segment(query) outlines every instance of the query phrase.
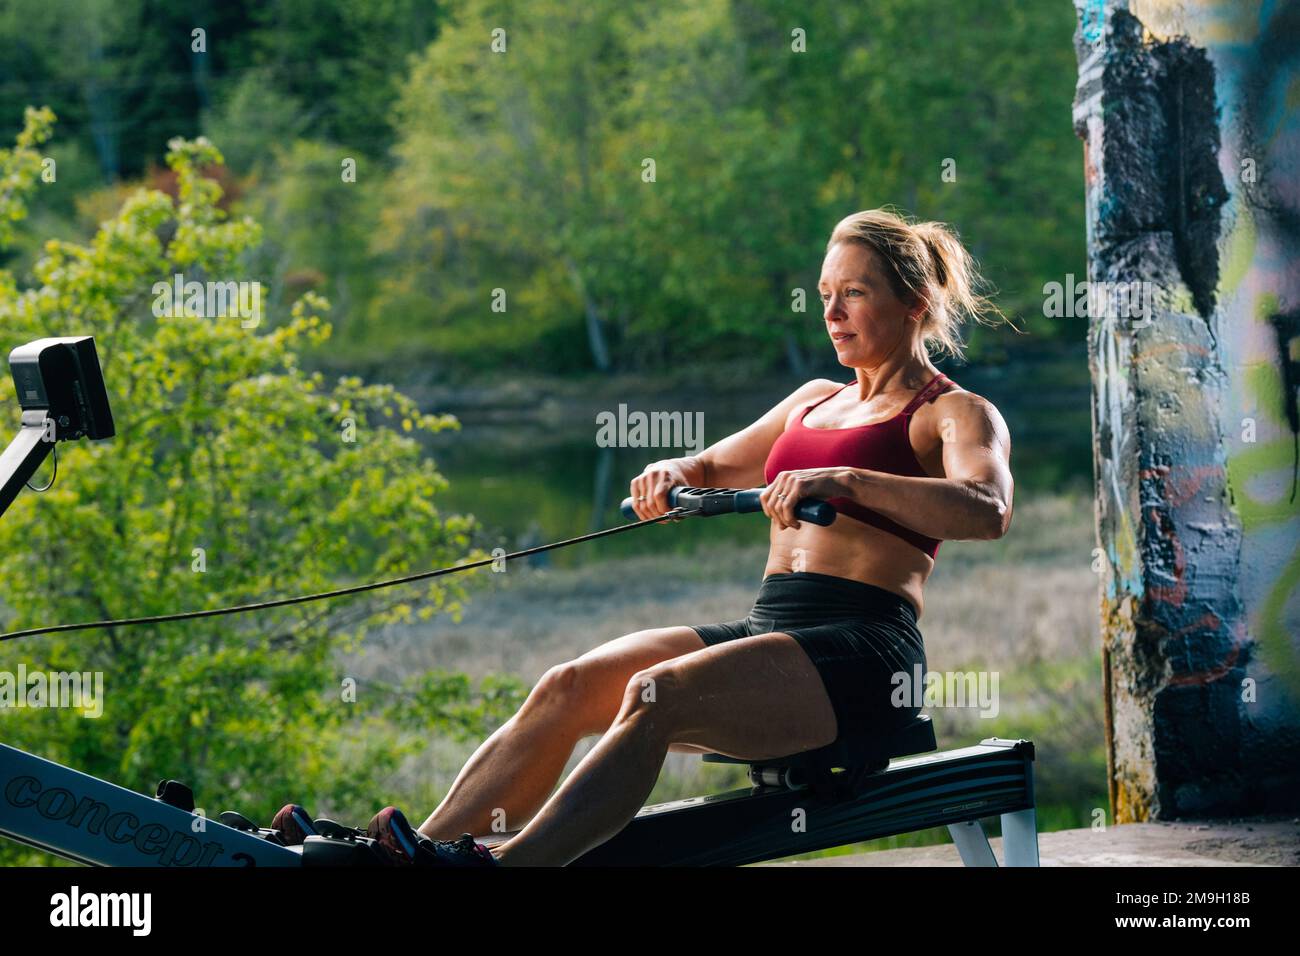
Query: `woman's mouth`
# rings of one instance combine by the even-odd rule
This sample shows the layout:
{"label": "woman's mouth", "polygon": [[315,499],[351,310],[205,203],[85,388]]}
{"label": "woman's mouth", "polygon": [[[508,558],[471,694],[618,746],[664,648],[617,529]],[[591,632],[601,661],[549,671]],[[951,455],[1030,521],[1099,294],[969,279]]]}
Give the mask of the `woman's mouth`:
{"label": "woman's mouth", "polygon": [[854,334],[838,333],[832,336],[833,341],[835,344],[839,344],[852,338],[855,337]]}

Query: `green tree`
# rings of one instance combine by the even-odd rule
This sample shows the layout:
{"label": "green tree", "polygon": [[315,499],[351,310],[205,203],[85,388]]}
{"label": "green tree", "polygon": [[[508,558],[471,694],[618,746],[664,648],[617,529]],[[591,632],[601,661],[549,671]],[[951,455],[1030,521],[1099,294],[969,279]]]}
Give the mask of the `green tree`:
{"label": "green tree", "polygon": [[[433,317],[432,347],[489,361],[529,361],[528,352],[573,368],[575,360],[598,369],[659,366],[686,353],[708,336],[740,326],[731,296],[750,282],[750,262],[734,256],[735,208],[753,201],[742,182],[747,165],[760,165],[771,147],[747,110],[745,77],[734,72],[739,52],[723,4],[565,4],[557,0],[519,5],[473,0],[462,5],[425,56],[418,60],[399,104],[402,134],[378,251],[396,265],[375,306],[377,315],[418,310]],[[495,289],[505,289],[509,309],[501,314],[491,309]],[[730,326],[708,322],[719,313],[731,316]]]}
{"label": "green tree", "polygon": [[[419,311],[432,317],[432,346],[468,355],[485,348],[499,357],[508,338],[511,351],[527,352],[552,333],[583,334],[570,317],[584,315],[589,361],[604,369],[612,364],[607,327],[610,299],[583,247],[609,210],[599,204],[608,170],[608,122],[621,57],[619,18],[606,3],[576,6],[545,0],[511,9],[491,2],[464,3],[426,55],[419,59],[399,101],[401,166],[390,183],[388,228],[378,238],[376,250],[396,265],[375,306],[376,315]],[[507,313],[493,313],[491,306],[495,289],[505,289]],[[425,267],[414,273],[413,259]]]}
{"label": "green tree", "polygon": [[[376,266],[366,249],[377,224],[376,196],[381,175],[367,157],[346,155],[341,149],[317,141],[299,140],[274,151],[274,171],[244,204],[264,227],[269,239],[259,248],[256,263],[272,277],[271,304],[288,303],[308,289],[327,295],[333,308],[333,349],[313,356],[319,364],[356,366],[368,359],[383,360],[382,348],[400,352],[401,342],[377,340],[366,327],[364,309],[372,298]],[[345,179],[343,175],[344,160],[356,166],[357,177]]]}
{"label": "green tree", "polygon": [[[488,365],[505,361],[571,368],[583,340],[589,367],[662,367],[690,357],[770,363],[782,356],[800,370],[810,347],[826,347],[814,288],[827,236],[838,219],[858,209],[890,204],[956,225],[1003,294],[1002,305],[1038,331],[1068,333],[1041,318],[1041,285],[1083,261],[1081,222],[1082,180],[1068,109],[1073,81],[1070,10],[1058,4],[1032,3],[1011,10],[987,0],[956,5],[936,0],[883,0],[867,5],[767,0],[570,5],[466,0],[415,67],[399,101],[402,133],[378,246],[390,264],[370,324],[381,328],[387,314],[430,316],[426,350]],[[512,307],[504,314],[490,311],[492,291],[505,288]],[[646,160],[655,162],[654,183],[641,179]]]}
{"label": "green tree", "polygon": [[420,51],[436,36],[444,15],[443,4],[424,0],[280,0],[273,4],[248,4],[254,27],[240,40],[250,45],[250,55],[240,68],[255,65],[266,72],[273,87],[309,106],[312,118],[311,137],[340,144],[350,151],[382,156],[393,141],[392,105],[407,67],[407,58]]}
{"label": "green tree", "polygon": [[[50,240],[28,289],[0,271],[0,349],[46,335],[91,334],[96,338],[118,429],[111,441],[61,445],[58,481],[45,495],[22,494],[0,522],[0,581],[6,629],[222,606],[454,563],[469,552],[472,518],[439,513],[435,498],[447,483],[419,449],[415,435],[455,427],[452,417],[423,414],[393,387],[344,377],[332,385],[300,369],[296,349],[329,340],[321,298],[306,295],[274,331],[244,328],[237,318],[156,315],[154,286],[180,272],[188,279],[250,280],[241,263],[261,234],[252,219],[227,219],[216,205],[221,189],[200,171],[221,156],[203,139],[172,142],[166,161],[178,177],[179,197],[139,189],[87,244]],[[454,580],[373,592],[345,600],[140,628],[47,635],[5,645],[10,668],[104,672],[104,714],[95,720],[67,710],[4,710],[3,738],[9,743],[140,790],[167,775],[190,781],[206,808],[239,805],[265,816],[289,798],[360,816],[384,805],[386,777],[418,742],[412,732],[480,733],[515,709],[521,694],[515,681],[486,680],[476,688],[459,675],[425,674],[394,690],[363,683],[353,704],[342,699],[350,652],[378,624],[459,611],[465,586]],[[23,214],[52,116],[31,109],[15,148],[0,152],[0,237]],[[8,375],[0,383],[0,406],[14,408]]]}

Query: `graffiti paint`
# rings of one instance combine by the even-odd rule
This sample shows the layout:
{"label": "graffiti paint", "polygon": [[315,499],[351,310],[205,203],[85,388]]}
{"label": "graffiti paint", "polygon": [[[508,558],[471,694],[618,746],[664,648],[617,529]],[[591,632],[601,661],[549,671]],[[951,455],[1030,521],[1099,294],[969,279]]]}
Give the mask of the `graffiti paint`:
{"label": "graffiti paint", "polygon": [[1073,121],[1084,143],[1090,281],[1153,281],[1165,292],[1149,329],[1109,319],[1094,320],[1089,330],[1099,542],[1109,559],[1101,594],[1112,806],[1118,821],[1296,807],[1300,804],[1300,458],[1300,106],[1294,94],[1300,57],[1300,4],[1203,0],[1076,0],[1079,71]]}
{"label": "graffiti paint", "polygon": [[1080,31],[1083,38],[1087,43],[1096,43],[1102,36],[1105,25],[1105,0],[1088,0],[1082,10],[1081,16]]}

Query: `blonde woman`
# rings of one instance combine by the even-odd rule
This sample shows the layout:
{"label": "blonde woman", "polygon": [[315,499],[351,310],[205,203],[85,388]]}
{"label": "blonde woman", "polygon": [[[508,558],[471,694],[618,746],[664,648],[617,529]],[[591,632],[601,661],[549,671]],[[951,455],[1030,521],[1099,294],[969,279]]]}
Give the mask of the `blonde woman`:
{"label": "blonde woman", "polygon": [[[749,426],[691,457],[654,462],[630,483],[636,511],[643,520],[668,512],[667,490],[676,485],[747,488],[766,484],[761,500],[771,522],[770,549],[756,601],[746,618],[724,623],[650,628],[616,638],[547,671],[518,712],[476,750],[437,809],[415,830],[390,806],[375,817],[369,831],[396,861],[453,865],[565,865],[618,833],[644,804],[669,750],[713,751],[739,758],[771,758],[828,746],[845,728],[889,730],[915,717],[917,707],[892,707],[893,677],[927,665],[920,630],[924,589],[942,539],[995,539],[1007,533],[1012,513],[1011,443],[1004,420],[992,403],[959,387],[933,366],[931,354],[960,355],[961,321],[995,311],[977,292],[974,265],[957,237],[939,222],[912,223],[887,210],[869,210],[843,218],[830,236],[819,282],[826,334],[840,364],[854,373],[850,382],[810,380]],[[794,505],[806,497],[828,499],[839,514],[826,528],[795,520]],[[468,835],[489,832],[500,815],[520,832],[491,851]],[[603,737],[552,794],[578,740],[595,734]]]}

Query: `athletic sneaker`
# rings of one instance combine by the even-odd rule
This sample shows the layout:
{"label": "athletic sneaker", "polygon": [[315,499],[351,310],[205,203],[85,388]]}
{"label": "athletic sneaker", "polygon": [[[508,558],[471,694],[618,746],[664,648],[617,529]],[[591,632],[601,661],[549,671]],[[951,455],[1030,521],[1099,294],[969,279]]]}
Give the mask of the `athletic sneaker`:
{"label": "athletic sneaker", "polygon": [[305,837],[317,833],[310,815],[302,806],[291,804],[283,807],[275,816],[272,822],[272,829],[278,831],[282,842],[287,846],[302,845],[305,841]]}
{"label": "athletic sneaker", "polygon": [[413,829],[400,810],[390,805],[374,816],[367,827],[367,836],[374,840],[392,862],[397,865],[440,866],[493,866],[500,864],[485,846],[475,843],[471,834],[465,833],[456,841],[434,841]]}
{"label": "athletic sneaker", "polygon": [[500,866],[499,862],[486,846],[475,841],[471,833],[464,833],[455,841],[439,841],[427,840],[440,861],[435,865],[452,866]]}
{"label": "athletic sneaker", "polygon": [[390,806],[383,809],[372,818],[366,827],[366,835],[374,841],[392,863],[399,865],[410,865],[414,863],[419,849],[419,841],[415,832],[399,809]]}

